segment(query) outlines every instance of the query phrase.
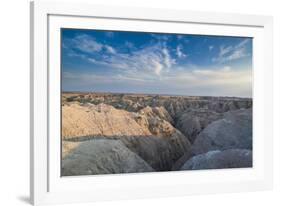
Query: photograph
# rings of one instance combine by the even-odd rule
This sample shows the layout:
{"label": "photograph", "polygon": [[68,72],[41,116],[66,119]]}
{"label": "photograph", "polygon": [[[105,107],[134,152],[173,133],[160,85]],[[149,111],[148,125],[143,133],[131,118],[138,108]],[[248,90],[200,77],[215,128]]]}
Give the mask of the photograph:
{"label": "photograph", "polygon": [[253,168],[253,158],[252,154],[253,144],[252,98],[253,94],[253,38],[245,36],[226,36],[194,34],[107,30],[60,28],[61,76],[61,176],[103,175],[114,174],[180,171],[222,169]]}

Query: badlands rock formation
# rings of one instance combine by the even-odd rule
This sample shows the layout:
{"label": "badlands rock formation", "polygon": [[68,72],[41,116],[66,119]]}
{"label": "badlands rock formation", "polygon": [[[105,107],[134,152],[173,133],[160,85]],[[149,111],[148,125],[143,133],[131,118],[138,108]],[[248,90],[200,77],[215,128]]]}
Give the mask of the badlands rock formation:
{"label": "badlands rock formation", "polygon": [[62,126],[63,142],[63,156],[65,156],[75,148],[75,145],[71,142],[74,141],[79,146],[78,142],[94,139],[120,139],[126,146],[145,160],[155,169],[161,171],[170,169],[175,161],[185,153],[190,151],[190,144],[187,138],[179,131],[172,126],[167,120],[172,121],[172,119],[164,108],[154,108],[146,107],[137,113],[116,109],[112,106],[103,104],[93,105],[88,103],[84,105],[75,104],[71,104],[63,106],[63,122]]}
{"label": "badlands rock formation", "polygon": [[160,138],[156,136],[150,136],[148,137],[123,137],[119,139],[132,151],[139,155],[142,158],[153,168],[157,171],[165,171],[170,170],[175,162],[185,153],[190,153],[190,147],[189,142],[187,142],[185,138],[180,138],[176,136],[173,136],[169,138]]}
{"label": "badlands rock formation", "polygon": [[186,110],[191,108],[194,109],[204,108],[213,111],[220,112],[220,113],[243,108],[252,108],[252,99],[248,98],[224,97],[199,97],[193,96],[185,97],[181,96],[155,95],[129,94],[121,94],[99,93],[64,93],[62,98],[63,104],[70,102],[91,103],[97,105],[101,103],[107,104],[112,106],[117,109],[122,109],[131,112],[136,112],[148,106],[153,107],[159,107],[163,106],[169,113],[172,118],[177,118]]}
{"label": "badlands rock formation", "polygon": [[[251,167],[252,160],[245,157],[251,157],[252,141],[252,100],[246,98],[224,97],[191,97],[158,95],[124,94],[94,93],[62,93],[62,175],[79,175],[140,172],[180,170],[218,168],[241,167]],[[248,163],[237,164],[243,156]],[[250,152],[247,156],[245,151]]]}
{"label": "badlands rock formation", "polygon": [[167,111],[163,106],[158,107],[154,107],[146,106],[146,107],[142,109],[137,113],[142,114],[149,118],[151,118],[158,117],[158,118],[166,121],[172,124],[174,124],[174,120],[173,119]]}
{"label": "badlands rock formation", "polygon": [[205,109],[187,109],[183,114],[179,116],[176,127],[187,137],[188,137],[191,143],[193,143],[198,134],[209,124],[214,121],[219,119],[223,117],[222,113],[219,113],[211,110]]}
{"label": "badlands rock formation", "polygon": [[88,104],[84,105],[74,104],[66,105],[62,107],[62,117],[63,121],[62,128],[62,135],[64,139],[66,139],[84,136],[110,136],[121,135],[125,136],[138,135],[142,135],[144,136],[151,135],[150,131],[145,127],[141,127],[134,119],[132,114],[124,110],[118,110],[111,106],[102,103],[98,105]]}
{"label": "badlands rock formation", "polygon": [[214,169],[231,168],[235,168],[252,167],[252,152],[251,150],[241,149],[231,149],[222,151],[217,150],[213,150],[203,154],[197,155],[193,157],[187,161],[185,163],[181,168],[181,170],[189,170],[210,169]]}
{"label": "badlands rock formation", "polygon": [[231,111],[225,113],[223,118],[219,120],[213,122],[208,125],[198,136],[192,146],[192,153],[197,154],[205,153],[212,150],[217,150],[236,149],[234,148],[241,149],[252,149],[252,109],[239,109],[241,110]]}
{"label": "badlands rock formation", "polygon": [[72,153],[66,156],[62,162],[62,176],[81,175],[106,174],[128,173],[137,172],[150,172],[154,171],[147,163],[136,154],[128,149],[121,141],[117,140],[106,140],[96,139],[81,143]]}

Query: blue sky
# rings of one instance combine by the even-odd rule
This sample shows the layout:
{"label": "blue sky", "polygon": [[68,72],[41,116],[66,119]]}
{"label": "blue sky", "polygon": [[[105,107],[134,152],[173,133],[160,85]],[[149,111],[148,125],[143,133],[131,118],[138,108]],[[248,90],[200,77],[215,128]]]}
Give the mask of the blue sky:
{"label": "blue sky", "polygon": [[105,31],[91,30],[62,29],[62,91],[69,91],[112,92],[125,93],[139,93],[184,95],[199,96],[227,96],[248,97],[252,96],[251,76],[252,68],[252,39],[244,37],[210,36],[177,34],[164,34],[137,32]]}

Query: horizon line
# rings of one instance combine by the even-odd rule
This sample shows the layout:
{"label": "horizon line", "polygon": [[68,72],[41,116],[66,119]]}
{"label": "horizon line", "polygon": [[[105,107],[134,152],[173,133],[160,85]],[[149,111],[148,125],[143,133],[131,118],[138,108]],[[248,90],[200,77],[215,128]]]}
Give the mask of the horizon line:
{"label": "horizon line", "polygon": [[253,99],[252,97],[230,96],[218,96],[208,95],[210,96],[204,95],[192,95],[174,94],[156,93],[150,93],[132,92],[117,92],[99,91],[82,91],[76,90],[78,91],[73,90],[65,91],[61,90],[61,93],[95,93],[100,94],[104,93],[109,94],[122,94],[135,95],[139,94],[140,95],[144,95],[167,96],[173,96],[194,97],[211,97],[234,98],[240,98],[249,99]]}

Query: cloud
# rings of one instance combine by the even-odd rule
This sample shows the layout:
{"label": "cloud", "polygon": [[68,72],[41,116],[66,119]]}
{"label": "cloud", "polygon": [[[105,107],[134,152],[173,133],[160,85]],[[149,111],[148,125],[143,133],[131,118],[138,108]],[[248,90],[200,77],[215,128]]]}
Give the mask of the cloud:
{"label": "cloud", "polygon": [[167,47],[158,43],[157,44],[146,46],[141,49],[133,51],[129,53],[116,52],[112,52],[111,55],[107,56],[106,58],[98,59],[94,56],[88,58],[89,61],[97,65],[101,65],[109,68],[118,70],[119,73],[123,74],[132,75],[132,74],[145,76],[149,75],[153,75],[160,76],[164,73],[169,71],[170,68],[177,62],[172,58]]}
{"label": "cloud", "polygon": [[[65,49],[68,49],[68,51],[70,54],[71,52],[74,57],[75,53],[74,55],[75,52],[77,57],[78,56],[81,54],[76,52],[73,50],[75,49],[85,53],[91,54],[96,53],[101,51],[105,51],[112,54],[116,53],[115,49],[111,46],[107,44],[101,43],[97,41],[96,40],[96,39],[90,36],[85,34],[80,34],[82,35],[78,35],[71,39],[65,39],[63,43]],[[107,32],[107,34],[109,33],[111,32]]]}
{"label": "cloud", "polygon": [[[112,45],[100,42],[88,35],[79,35],[63,43],[69,56],[82,58],[87,64],[87,71],[82,71],[73,69],[69,70],[65,67],[63,74],[63,88],[84,90],[120,92],[136,92],[166,94],[216,96],[232,96],[251,97],[252,93],[251,80],[251,68],[238,68],[230,63],[223,67],[216,63],[225,63],[233,60],[242,58],[249,55],[247,52],[246,47],[249,40],[244,40],[235,45],[230,46],[220,45],[218,54],[213,59],[214,64],[203,67],[196,64],[180,64],[173,58],[181,58],[189,56],[183,52],[183,45],[179,44],[174,51],[164,43],[154,41],[137,48],[131,42],[123,43],[121,47],[133,48],[128,51]],[[215,45],[209,45],[209,50],[213,49]]]}
{"label": "cloud", "polygon": [[235,46],[223,46],[225,45],[220,46],[220,48],[218,56],[213,58],[212,59],[213,62],[222,63],[239,59],[246,57],[250,55],[251,54],[247,53],[246,45],[249,41],[249,39],[245,39]]}
{"label": "cloud", "polygon": [[219,57],[226,56],[224,55],[228,54],[233,51],[234,48],[232,46],[224,47],[226,46],[221,46],[220,48]]}
{"label": "cloud", "polygon": [[246,44],[250,42],[250,39],[248,38],[246,39],[245,39],[242,41],[237,45],[236,44],[236,48],[240,48],[245,46]]}
{"label": "cloud", "polygon": [[[140,49],[129,52],[116,51],[117,49],[108,44],[100,43],[94,38],[85,34],[81,34],[83,35],[78,35],[71,39],[66,39],[64,43],[67,47],[68,56],[75,57],[79,57],[85,59],[89,62],[97,65],[113,69],[118,69],[121,74],[123,73],[132,74],[133,72],[139,75],[145,73],[150,75],[161,76],[161,74],[168,71],[176,62],[171,56],[169,51],[165,44],[161,43],[156,43],[147,45]],[[126,41],[126,45],[130,48],[132,48],[135,46],[131,43]],[[156,35],[155,36],[160,38],[167,39],[168,36]],[[184,55],[182,52],[181,54],[182,58]],[[76,50],[82,51],[78,53]]]}
{"label": "cloud", "polygon": [[94,38],[84,34],[77,36],[71,40],[72,47],[76,48],[84,52],[90,53],[100,51],[103,47],[103,45],[97,42],[96,42]]}
{"label": "cloud", "polygon": [[68,50],[67,55],[70,57],[77,57],[83,59],[87,59],[87,56],[84,54],[78,53],[71,49],[66,49]]}
{"label": "cloud", "polygon": [[161,72],[163,68],[163,65],[157,61],[153,60],[152,62],[154,65],[154,71],[156,75],[160,76]]}
{"label": "cloud", "polygon": [[178,58],[183,58],[187,56],[187,55],[182,52],[182,46],[178,45],[176,49],[176,54]]}
{"label": "cloud", "polygon": [[156,34],[150,34],[151,36],[152,37],[160,41],[166,41],[170,39],[170,36],[168,35],[160,34],[162,35]]}
{"label": "cloud", "polygon": [[[175,62],[175,60],[171,58],[171,57],[167,48],[165,46],[162,50],[163,58],[165,67],[168,68],[170,68]],[[161,62],[161,57],[160,60]]]}
{"label": "cloud", "polygon": [[251,69],[233,69],[228,66],[217,69],[206,69],[200,68],[189,71],[178,72],[174,76],[167,77],[165,81],[173,87],[175,91],[182,91],[182,93],[198,95],[225,96],[229,96],[252,97],[252,74]]}
{"label": "cloud", "polygon": [[[173,72],[166,73],[160,78],[154,78],[148,74],[136,74],[134,73],[130,74],[126,73],[122,74],[118,73],[113,73],[110,75],[102,74],[98,75],[93,73],[83,74],[77,73],[79,74],[74,75],[70,73],[63,73],[64,83],[70,82],[72,85],[79,84],[83,84],[84,87],[88,89],[96,89],[99,87],[102,91],[121,92],[145,92],[150,93],[188,95],[217,96],[228,96],[247,97],[251,97],[252,93],[252,76],[251,69],[245,68],[233,68],[229,66],[225,66],[217,69],[211,68],[194,68],[190,70],[178,70],[174,69]],[[159,74],[164,66],[155,61],[155,74]]]}
{"label": "cloud", "polygon": [[104,45],[104,47],[109,53],[114,54],[116,53],[115,49],[112,47],[108,45]]}

